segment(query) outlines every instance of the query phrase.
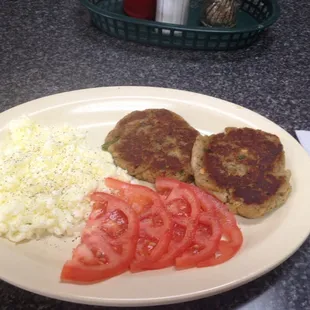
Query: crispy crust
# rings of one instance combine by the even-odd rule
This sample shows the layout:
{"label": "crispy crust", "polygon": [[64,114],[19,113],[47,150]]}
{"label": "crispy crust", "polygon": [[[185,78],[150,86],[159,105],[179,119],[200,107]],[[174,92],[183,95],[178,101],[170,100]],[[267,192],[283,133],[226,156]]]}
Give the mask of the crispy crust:
{"label": "crispy crust", "polygon": [[142,111],[135,111],[127,115],[117,123],[115,127],[108,135],[105,140],[106,148],[112,155],[116,164],[122,168],[127,170],[129,174],[141,180],[154,183],[157,176],[163,176],[172,177],[185,182],[189,182],[193,181],[193,175],[191,165],[191,160],[192,148],[198,132],[193,128],[180,116],[166,109],[149,109]]}
{"label": "crispy crust", "polygon": [[193,147],[192,154],[192,166],[194,173],[195,181],[198,186],[212,193],[221,200],[229,205],[230,210],[235,213],[248,218],[255,218],[259,217],[283,204],[287,199],[291,190],[290,179],[290,171],[285,170],[285,157],[282,145],[278,137],[261,131],[248,128],[226,128],[225,133],[214,135],[207,137],[198,136]]}

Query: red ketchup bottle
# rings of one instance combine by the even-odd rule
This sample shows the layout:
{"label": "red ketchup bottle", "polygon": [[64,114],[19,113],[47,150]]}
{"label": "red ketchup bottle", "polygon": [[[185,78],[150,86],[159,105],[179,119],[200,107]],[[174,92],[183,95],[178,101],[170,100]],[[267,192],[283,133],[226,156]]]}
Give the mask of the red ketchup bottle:
{"label": "red ketchup bottle", "polygon": [[132,17],[142,19],[147,19],[151,20],[155,19],[156,9],[156,0],[124,0],[124,10],[126,14]]}

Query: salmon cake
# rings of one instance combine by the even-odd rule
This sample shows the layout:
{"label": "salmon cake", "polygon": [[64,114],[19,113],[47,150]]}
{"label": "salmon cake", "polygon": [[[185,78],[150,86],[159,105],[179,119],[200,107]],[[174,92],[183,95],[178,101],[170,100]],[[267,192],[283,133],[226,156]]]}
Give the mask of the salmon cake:
{"label": "salmon cake", "polygon": [[282,205],[287,199],[291,190],[290,179],[290,171],[285,169],[285,155],[282,144],[277,136],[263,131],[249,128],[226,128],[224,133],[217,134],[209,136],[198,136],[193,147],[192,156],[192,166],[196,185],[210,192],[229,206],[229,209],[234,213],[247,218],[257,218]]}
{"label": "salmon cake", "polygon": [[155,182],[156,177],[161,176],[171,177],[185,182],[189,182],[193,181],[193,172],[191,166],[191,158],[193,145],[199,133],[192,127],[180,116],[173,112],[166,109],[149,109],[141,111],[135,111],[127,115],[117,123],[114,129],[107,135],[103,149],[111,153],[116,164],[122,168],[127,170],[129,174],[138,179],[153,183]]}

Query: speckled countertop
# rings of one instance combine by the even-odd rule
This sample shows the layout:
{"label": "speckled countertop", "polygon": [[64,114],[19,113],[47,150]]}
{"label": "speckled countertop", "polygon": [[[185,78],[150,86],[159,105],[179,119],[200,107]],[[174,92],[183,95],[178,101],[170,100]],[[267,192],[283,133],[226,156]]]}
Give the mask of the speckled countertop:
{"label": "speckled countertop", "polygon": [[[139,85],[178,88],[206,94],[228,100],[249,108],[266,116],[293,134],[295,129],[310,129],[309,98],[310,76],[310,2],[306,0],[278,0],[282,10],[282,18],[250,49],[227,53],[211,53],[163,49],[122,42],[101,33],[90,25],[88,15],[77,0],[13,0],[0,0],[0,107],[1,111],[30,100],[55,93],[83,88],[119,85]],[[310,240],[308,239],[298,252],[279,267],[256,281],[227,293],[206,299],[183,304],[159,307],[163,309],[179,310],[226,309],[256,309],[293,310],[310,309]],[[95,309],[91,307],[62,302],[35,295],[0,281],[0,309]]]}

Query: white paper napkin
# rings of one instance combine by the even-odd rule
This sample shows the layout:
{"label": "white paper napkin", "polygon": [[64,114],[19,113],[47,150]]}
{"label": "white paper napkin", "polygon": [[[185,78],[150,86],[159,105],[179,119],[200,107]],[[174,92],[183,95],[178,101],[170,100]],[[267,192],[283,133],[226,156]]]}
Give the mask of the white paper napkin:
{"label": "white paper napkin", "polygon": [[301,144],[305,149],[308,153],[310,156],[310,131],[300,130],[296,130],[296,134]]}

